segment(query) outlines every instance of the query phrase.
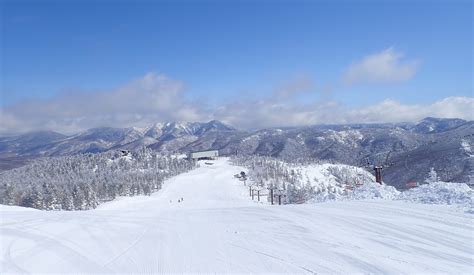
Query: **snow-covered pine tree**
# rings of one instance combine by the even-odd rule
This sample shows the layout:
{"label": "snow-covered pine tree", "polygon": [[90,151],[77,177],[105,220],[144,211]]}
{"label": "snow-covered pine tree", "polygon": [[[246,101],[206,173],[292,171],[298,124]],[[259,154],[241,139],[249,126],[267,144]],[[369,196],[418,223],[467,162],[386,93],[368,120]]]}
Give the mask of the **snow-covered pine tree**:
{"label": "snow-covered pine tree", "polygon": [[428,172],[428,176],[425,180],[425,182],[429,184],[431,183],[438,182],[439,180],[437,173],[434,168],[435,167],[431,167],[429,174]]}

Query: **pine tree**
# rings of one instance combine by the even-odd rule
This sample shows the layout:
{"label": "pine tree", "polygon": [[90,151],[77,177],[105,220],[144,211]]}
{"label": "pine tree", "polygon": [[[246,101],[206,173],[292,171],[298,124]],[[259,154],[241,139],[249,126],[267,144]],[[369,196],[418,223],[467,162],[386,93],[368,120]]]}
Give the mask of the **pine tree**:
{"label": "pine tree", "polygon": [[74,210],[74,206],[73,197],[71,194],[67,193],[65,193],[62,198],[61,201],[61,209],[66,210]]}
{"label": "pine tree", "polygon": [[437,173],[433,167],[431,167],[430,171],[427,178],[425,180],[428,184],[438,182],[439,180]]}
{"label": "pine tree", "polygon": [[77,184],[74,184],[73,188],[72,189],[72,198],[75,211],[76,210],[84,210],[86,209],[85,205],[86,205],[85,201],[85,197],[82,190],[79,188]]}
{"label": "pine tree", "polygon": [[2,200],[2,204],[9,205],[14,205],[15,201],[14,200],[14,188],[9,184],[5,184],[4,187],[4,191]]}

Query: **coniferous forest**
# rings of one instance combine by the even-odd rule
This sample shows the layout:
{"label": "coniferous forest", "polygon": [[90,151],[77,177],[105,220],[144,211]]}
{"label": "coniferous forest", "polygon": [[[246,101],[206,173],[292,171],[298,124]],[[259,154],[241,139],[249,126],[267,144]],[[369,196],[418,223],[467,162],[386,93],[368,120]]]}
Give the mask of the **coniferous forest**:
{"label": "coniferous forest", "polygon": [[119,196],[125,196],[148,195],[160,189],[165,179],[193,169],[194,164],[188,160],[168,155],[163,155],[146,148],[135,151],[112,151],[96,154],[88,154],[41,159],[19,168],[3,172],[0,176],[0,203],[8,205],[15,205],[46,210],[84,210],[96,208],[100,203],[112,200]]}

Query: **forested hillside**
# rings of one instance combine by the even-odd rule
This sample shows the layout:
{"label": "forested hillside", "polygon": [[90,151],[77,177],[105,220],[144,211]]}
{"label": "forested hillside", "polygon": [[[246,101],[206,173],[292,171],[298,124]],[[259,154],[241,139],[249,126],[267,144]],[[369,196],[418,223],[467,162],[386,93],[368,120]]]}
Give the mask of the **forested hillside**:
{"label": "forested hillside", "polygon": [[71,156],[56,157],[38,160],[26,166],[3,172],[0,176],[0,203],[8,205],[16,205],[47,210],[81,210],[92,209],[102,202],[113,200],[118,196],[150,195],[151,193],[160,189],[165,179],[190,170],[194,167],[193,163],[181,158],[163,155],[146,148],[135,151],[112,151],[96,154],[87,154]]}

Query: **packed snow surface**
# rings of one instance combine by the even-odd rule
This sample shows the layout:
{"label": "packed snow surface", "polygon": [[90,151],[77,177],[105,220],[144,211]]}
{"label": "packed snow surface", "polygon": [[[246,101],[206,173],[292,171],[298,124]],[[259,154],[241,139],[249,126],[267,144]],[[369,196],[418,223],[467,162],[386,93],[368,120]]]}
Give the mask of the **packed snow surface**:
{"label": "packed snow surface", "polygon": [[121,273],[226,272],[255,273],[263,272],[282,273],[397,273],[448,273],[452,274],[473,273],[473,215],[448,205],[431,205],[395,200],[371,200],[333,201],[315,204],[274,206],[252,201],[245,186],[232,176],[244,169],[229,164],[223,158],[212,165],[201,164],[199,168],[166,181],[162,190],[150,196],[123,198],[101,205],[98,209],[87,211],[43,211],[7,206],[0,206],[0,273],[32,272],[43,273],[99,273],[112,272]]}

